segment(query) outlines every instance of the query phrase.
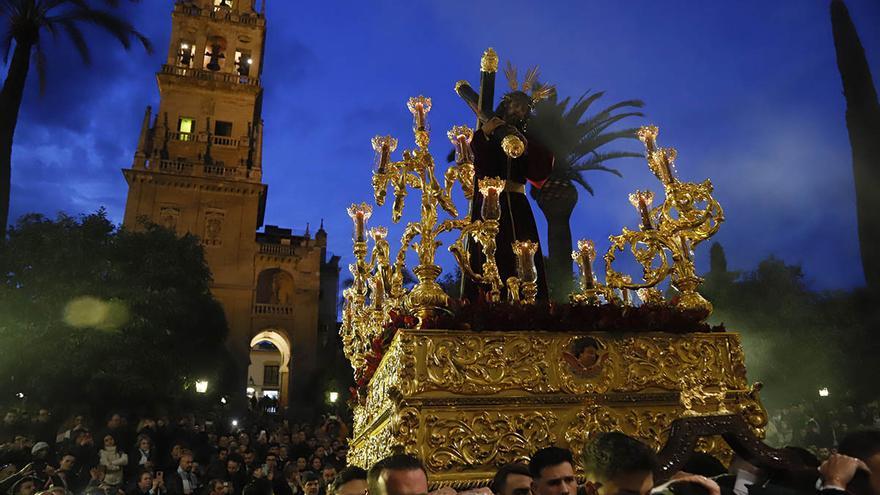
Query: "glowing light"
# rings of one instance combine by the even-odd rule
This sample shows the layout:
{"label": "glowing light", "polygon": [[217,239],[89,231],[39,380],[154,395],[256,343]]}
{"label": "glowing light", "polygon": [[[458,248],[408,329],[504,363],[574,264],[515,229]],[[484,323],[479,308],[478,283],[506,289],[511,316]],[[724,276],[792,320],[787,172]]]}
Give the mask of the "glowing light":
{"label": "glowing light", "polygon": [[329,401],[332,403],[336,403],[339,397],[339,396],[338,392],[332,391],[333,392],[329,392]]}
{"label": "glowing light", "polygon": [[25,394],[21,392],[17,393],[16,392],[15,396],[20,399],[24,399],[25,398]]}
{"label": "glowing light", "polygon": [[221,397],[220,402],[222,404],[226,404],[227,402],[227,401],[226,397]]}
{"label": "glowing light", "polygon": [[253,63],[253,62],[252,58],[248,58],[250,59],[247,59],[247,64],[250,65]]}
{"label": "glowing light", "polygon": [[190,48],[191,47],[187,44],[185,43],[181,45],[181,48],[184,50],[189,50]]}
{"label": "glowing light", "polygon": [[237,419],[233,419],[231,422],[231,424],[233,427],[237,427],[238,425],[238,421]]}
{"label": "glowing light", "polygon": [[63,318],[65,323],[75,328],[93,328],[101,330],[117,330],[128,322],[130,315],[127,307],[124,303],[115,300],[107,301],[91,296],[81,296],[70,301],[64,309]]}
{"label": "glowing light", "polygon": [[246,390],[247,395],[249,396],[254,394],[255,392],[255,388],[253,387],[247,387]]}
{"label": "glowing light", "polygon": [[200,380],[195,383],[195,388],[197,393],[201,393],[203,394],[207,392],[208,386],[208,381],[206,380]]}
{"label": "glowing light", "polygon": [[819,396],[822,397],[829,397],[830,393],[828,388],[826,387],[822,387],[824,388],[819,389]]}

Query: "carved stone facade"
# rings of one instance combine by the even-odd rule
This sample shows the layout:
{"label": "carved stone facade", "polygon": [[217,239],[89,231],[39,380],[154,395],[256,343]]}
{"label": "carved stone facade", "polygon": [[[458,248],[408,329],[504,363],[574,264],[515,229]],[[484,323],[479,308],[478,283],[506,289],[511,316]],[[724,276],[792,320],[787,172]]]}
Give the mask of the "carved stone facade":
{"label": "carved stone facade", "polygon": [[[318,367],[320,332],[335,332],[338,273],[338,257],[326,257],[327,234],[322,228],[313,235],[270,226],[258,233],[264,222],[267,187],[262,181],[262,75],[266,20],[250,0],[193,0],[175,2],[167,60],[157,74],[161,102],[155,115],[147,108],[132,168],[123,170],[129,188],[124,223],[128,228],[138,228],[142,218],[182,233],[200,237],[213,275],[212,293],[223,304],[230,330],[228,343],[242,370],[241,392],[243,397],[252,339],[267,332],[279,333],[279,342],[289,342],[288,369],[279,371],[288,378],[279,385],[282,404],[291,393],[302,394],[302,387],[313,380]],[[268,284],[268,297],[259,294],[261,283]]]}
{"label": "carved stone facade", "polygon": [[[739,337],[736,333],[687,334],[578,334],[554,332],[477,332],[433,330],[399,330],[368,386],[365,404],[355,407],[354,436],[349,458],[355,465],[366,466],[393,452],[406,451],[419,455],[426,464],[432,485],[474,486],[486,483],[503,463],[526,459],[534,449],[553,444],[579,451],[593,434],[616,429],[641,439],[656,449],[664,445],[672,422],[678,418],[739,413],[759,436],[767,416],[755,393],[748,388]],[[700,448],[722,454],[724,443],[710,438]],[[566,357],[573,354],[582,361],[576,363]]]}

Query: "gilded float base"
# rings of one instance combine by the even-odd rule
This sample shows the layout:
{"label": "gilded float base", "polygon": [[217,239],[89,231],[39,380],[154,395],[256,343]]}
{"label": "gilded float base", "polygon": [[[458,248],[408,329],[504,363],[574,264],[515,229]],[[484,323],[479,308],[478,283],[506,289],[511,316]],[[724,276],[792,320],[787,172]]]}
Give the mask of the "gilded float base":
{"label": "gilded float base", "polygon": [[[418,455],[425,462],[432,486],[450,485],[459,488],[487,484],[501,464],[526,460],[535,449],[551,445],[566,446],[577,454],[588,440],[598,432],[617,430],[639,438],[657,450],[664,445],[672,421],[682,417],[739,413],[760,437],[767,415],[754,392],[749,389],[739,336],[734,333],[686,334],[581,334],[536,331],[511,333],[434,330],[399,330],[369,385],[365,403],[355,408],[355,422],[349,462],[365,467],[390,454],[404,451]],[[700,448],[723,456],[726,447],[722,440],[710,437]]]}

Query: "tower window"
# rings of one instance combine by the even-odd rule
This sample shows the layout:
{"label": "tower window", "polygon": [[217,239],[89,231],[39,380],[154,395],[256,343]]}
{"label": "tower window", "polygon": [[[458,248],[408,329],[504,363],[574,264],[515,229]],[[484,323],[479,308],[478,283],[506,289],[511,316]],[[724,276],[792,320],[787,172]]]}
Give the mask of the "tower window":
{"label": "tower window", "polygon": [[181,41],[179,45],[177,61],[179,66],[187,67],[188,68],[192,68],[194,56],[195,56],[195,47],[194,43],[187,41]]}
{"label": "tower window", "polygon": [[253,62],[250,52],[236,51],[235,60],[236,69],[239,75],[247,77],[249,75]]}
{"label": "tower window", "polygon": [[189,141],[193,139],[193,133],[195,129],[195,120],[191,118],[181,117],[178,122],[179,141]]}
{"label": "tower window", "polygon": [[226,42],[224,38],[218,36],[214,36],[209,38],[205,48],[203,66],[208,70],[215,71],[219,71],[223,69],[225,65],[226,56],[225,54]]}
{"label": "tower window", "polygon": [[228,137],[232,137],[232,130],[233,124],[230,122],[219,121],[215,121],[215,130],[214,134],[217,136]]}

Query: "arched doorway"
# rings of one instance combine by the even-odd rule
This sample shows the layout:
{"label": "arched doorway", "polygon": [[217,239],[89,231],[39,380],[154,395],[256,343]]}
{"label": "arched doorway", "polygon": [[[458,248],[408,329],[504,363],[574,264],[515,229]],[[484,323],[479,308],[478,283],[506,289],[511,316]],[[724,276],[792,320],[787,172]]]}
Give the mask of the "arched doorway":
{"label": "arched doorway", "polygon": [[254,395],[258,400],[265,397],[277,400],[280,407],[286,407],[288,402],[289,372],[291,353],[291,347],[290,342],[284,334],[274,330],[265,330],[252,337],[250,344],[250,363],[248,369],[247,394],[249,399]]}

